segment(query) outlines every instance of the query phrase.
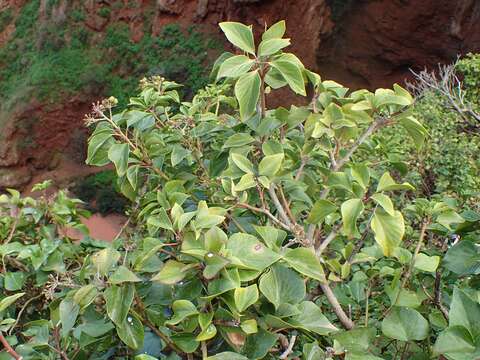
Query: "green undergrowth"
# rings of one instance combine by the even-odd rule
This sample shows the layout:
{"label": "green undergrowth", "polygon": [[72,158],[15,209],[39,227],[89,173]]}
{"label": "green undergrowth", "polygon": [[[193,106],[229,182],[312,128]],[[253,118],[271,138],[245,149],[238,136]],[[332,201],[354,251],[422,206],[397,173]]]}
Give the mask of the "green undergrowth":
{"label": "green undergrowth", "polygon": [[[205,85],[207,69],[204,65],[208,52],[215,48],[214,43],[193,27],[184,30],[177,24],[166,25],[156,37],[148,26],[154,13],[145,13],[145,33],[141,41],[136,43],[131,40],[131,35],[128,25],[122,22],[111,22],[101,34],[97,33],[86,27],[84,22],[87,17],[80,2],[73,2],[66,11],[65,19],[54,19],[52,9],[59,4],[54,1],[48,1],[47,12],[52,18],[45,20],[39,18],[39,0],[33,0],[25,4],[15,20],[16,30],[9,42],[0,51],[0,98],[4,109],[10,109],[21,99],[27,96],[33,96],[43,102],[52,103],[62,101],[62,97],[81,93],[98,94],[99,99],[103,94],[111,94],[125,101],[128,94],[136,88],[139,77],[159,74],[182,81],[190,91],[195,91]],[[99,17],[108,18],[115,7],[124,6],[115,1],[111,6],[104,6],[99,9]],[[7,23],[12,21],[12,15],[8,9],[0,17],[0,29]]]}

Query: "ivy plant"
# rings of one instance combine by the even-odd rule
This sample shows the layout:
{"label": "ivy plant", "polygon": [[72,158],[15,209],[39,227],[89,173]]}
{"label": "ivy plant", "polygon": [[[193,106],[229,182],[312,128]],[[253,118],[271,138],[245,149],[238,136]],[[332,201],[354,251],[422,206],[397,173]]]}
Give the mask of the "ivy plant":
{"label": "ivy plant", "polygon": [[[441,355],[453,360],[476,358],[480,354],[478,293],[471,276],[478,275],[480,257],[475,241],[480,216],[472,212],[460,212],[449,198],[412,199],[401,209],[397,207],[399,197],[408,197],[414,187],[393,173],[383,171],[377,159],[356,156],[358,151],[368,149],[377,130],[386,127],[403,127],[417,148],[421,148],[428,132],[413,116],[414,98],[398,84],[389,89],[352,91],[305,68],[295,55],[284,51],[291,43],[285,36],[285,22],[281,21],[267,29],[256,46],[251,26],[229,21],[219,25],[238,53],[224,53],[214,65],[213,82],[189,101],[182,101],[177,90],[182,86],[158,76],[141,80],[141,92],[132,99],[124,111],[116,113],[117,100],[113,97],[96,104],[85,120],[93,129],[89,142],[87,163],[95,166],[114,165],[120,190],[131,202],[128,221],[111,245],[85,240],[78,244],[69,242],[68,237],[54,230],[50,240],[66,248],[54,257],[55,249],[33,260],[28,246],[50,247],[39,230],[32,239],[14,230],[15,215],[6,215],[2,232],[17,234],[0,249],[10,262],[4,268],[5,297],[0,303],[3,318],[1,340],[12,357],[28,359],[77,358],[196,359],[427,359]],[[284,86],[309,99],[307,105],[269,109],[268,99]],[[60,226],[78,226],[76,206],[59,205]],[[29,220],[31,232],[41,220],[32,209],[21,207],[21,221]],[[23,294],[37,288],[48,289],[36,297]],[[22,315],[34,305],[42,311]],[[15,204],[17,198],[5,197],[4,204]]]}

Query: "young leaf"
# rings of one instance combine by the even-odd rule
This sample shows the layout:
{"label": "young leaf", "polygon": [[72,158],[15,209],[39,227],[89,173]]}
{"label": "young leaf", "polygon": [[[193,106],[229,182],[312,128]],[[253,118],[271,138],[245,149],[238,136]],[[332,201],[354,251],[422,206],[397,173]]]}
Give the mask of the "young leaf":
{"label": "young leaf", "polygon": [[359,236],[359,234],[356,223],[358,218],[364,210],[364,206],[361,199],[351,199],[346,201],[341,205],[341,209],[343,224],[343,231],[347,237],[355,237]]}
{"label": "young leaf", "polygon": [[248,158],[240,154],[236,153],[232,153],[231,156],[232,160],[237,167],[244,172],[248,174],[253,174],[255,171],[253,165]]}
{"label": "young leaf", "polygon": [[382,209],[376,209],[370,225],[375,235],[375,239],[382,249],[385,256],[391,256],[394,249],[396,247],[400,244],[403,238],[405,230],[404,220],[402,214],[396,210],[393,217]]}
{"label": "young leaf", "polygon": [[292,267],[297,271],[302,274],[306,276],[317,280],[321,282],[325,282],[325,277],[324,272],[322,266],[319,261],[314,252],[306,248],[300,247],[295,249],[289,249],[284,256],[284,260]]}
{"label": "young leaf", "polygon": [[240,110],[240,116],[243,121],[247,120],[255,113],[257,104],[259,99],[260,92],[261,80],[258,70],[253,71],[243,75],[238,79],[235,85],[234,92],[239,104]]}
{"label": "young leaf", "polygon": [[390,216],[394,216],[395,214],[393,203],[390,198],[390,197],[381,193],[377,193],[371,196],[371,198],[387,212]]}
{"label": "young leaf", "polygon": [[185,319],[191,316],[199,314],[194,304],[187,300],[177,300],[173,303],[172,308],[174,315],[171,319],[165,322],[166,325],[176,325]]}
{"label": "young leaf", "polygon": [[279,71],[290,87],[294,92],[301,95],[306,96],[305,86],[304,79],[302,74],[302,70],[299,65],[295,62],[291,61],[283,56],[278,59],[269,63],[272,67]]}
{"label": "young leaf", "polygon": [[283,37],[286,31],[286,24],[284,20],[282,20],[272,25],[268,30],[264,32],[262,36],[262,40],[277,39],[279,39]]}
{"label": "young leaf", "polygon": [[253,55],[255,54],[255,48],[252,27],[236,22],[223,22],[219,24],[219,25],[222,30],[230,43],[242,50]]}
{"label": "young leaf", "polygon": [[119,177],[124,176],[126,172],[128,167],[129,149],[129,144],[115,144],[110,147],[108,153],[108,157],[114,164],[116,168],[117,173]]}
{"label": "young leaf", "polygon": [[275,38],[277,39],[273,39],[263,40],[260,44],[258,50],[258,55],[261,56],[267,56],[272,55],[276,53],[282,49],[290,45],[290,39],[285,39]]}
{"label": "young leaf", "polygon": [[258,300],[259,295],[257,286],[258,285],[254,284],[244,288],[236,288],[234,292],[234,299],[237,310],[241,313],[247,309],[250,306],[256,303]]}
{"label": "young leaf", "polygon": [[244,55],[238,55],[229,58],[224,61],[221,65],[218,72],[217,79],[224,77],[235,78],[240,76],[248,72],[252,67],[255,61]]}
{"label": "young leaf", "polygon": [[376,192],[388,191],[403,190],[414,190],[414,187],[408,183],[398,184],[396,183],[388,172],[385,172],[379,180]]}
{"label": "young leaf", "polygon": [[269,156],[265,156],[261,161],[259,165],[259,174],[263,176],[272,177],[276,175],[276,174],[280,169],[284,158],[284,154],[280,152],[280,154],[271,155]]}

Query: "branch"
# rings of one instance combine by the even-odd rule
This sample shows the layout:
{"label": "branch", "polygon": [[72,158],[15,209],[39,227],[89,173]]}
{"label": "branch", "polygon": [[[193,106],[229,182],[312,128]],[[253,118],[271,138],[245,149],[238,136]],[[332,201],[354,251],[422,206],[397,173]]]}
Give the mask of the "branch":
{"label": "branch", "polygon": [[288,217],[288,216],[285,211],[277,196],[275,190],[273,183],[272,183],[269,188],[268,190],[272,201],[276,208],[281,220],[290,228],[293,228],[293,225]]}
{"label": "branch", "polygon": [[3,334],[4,333],[0,331],[0,342],[3,346],[6,352],[16,360],[21,360],[24,358],[18,354],[11,346],[5,338]]}
{"label": "branch", "polygon": [[332,171],[337,171],[341,169],[345,163],[349,161],[354,152],[358,149],[358,147],[364,143],[366,139],[368,139],[375,131],[377,129],[387,121],[383,117],[377,119],[372,123],[370,125],[360,137],[356,140],[347,153],[347,154],[337,161],[332,167]]}
{"label": "branch", "polygon": [[342,325],[348,330],[352,329],[354,326],[353,322],[344,311],[341,306],[332,290],[327,283],[320,283],[320,286],[327,299],[332,306],[334,311]]}
{"label": "branch", "polygon": [[323,252],[328,246],[336,237],[342,225],[343,224],[337,224],[332,230],[328,236],[323,240],[316,251],[317,258],[321,256]]}
{"label": "branch", "polygon": [[238,203],[236,206],[250,210],[254,212],[257,212],[262,213],[266,215],[275,223],[280,226],[284,229],[288,231],[292,231],[290,227],[279,220],[269,211],[265,209],[255,207],[245,203]]}

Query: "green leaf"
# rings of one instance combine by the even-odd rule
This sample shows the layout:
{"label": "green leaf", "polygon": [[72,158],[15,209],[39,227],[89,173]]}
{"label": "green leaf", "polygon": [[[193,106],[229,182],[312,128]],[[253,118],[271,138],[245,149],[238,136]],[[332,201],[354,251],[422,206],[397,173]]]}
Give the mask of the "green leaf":
{"label": "green leaf", "polygon": [[142,281],[140,278],[125,266],[121,265],[115,271],[109,278],[109,282],[113,284],[120,284],[126,282],[138,282]]}
{"label": "green leaf", "polygon": [[304,299],[306,292],[305,282],[303,280],[296,272],[279,264],[276,264],[260,277],[259,286],[260,290],[265,297],[278,309],[282,303],[297,304]]}
{"label": "green leaf", "polygon": [[96,253],[92,256],[92,262],[96,270],[100,275],[104,276],[108,274],[116,264],[120,258],[120,253],[116,250],[110,247],[108,247]]}
{"label": "green leaf", "polygon": [[191,152],[180,145],[176,144],[175,146],[174,144],[171,154],[171,163],[173,167],[174,167],[181,163],[190,153]]}
{"label": "green leaf", "polygon": [[254,236],[241,233],[234,233],[229,239],[226,247],[229,252],[230,256],[227,256],[232,263],[242,268],[262,271],[269,266],[279,260],[281,256],[268,248],[262,243],[257,240]]}
{"label": "green leaf", "polygon": [[449,326],[462,326],[466,328],[474,339],[480,335],[480,304],[476,301],[474,301],[466,294],[461,290],[455,287],[453,294],[453,298],[450,305],[449,318]]}
{"label": "green leaf", "polygon": [[290,323],[296,327],[309,331],[314,332],[320,335],[327,335],[338,330],[322,313],[320,308],[314,303],[309,301],[303,301],[299,306],[299,314],[291,318]]}
{"label": "green leaf", "polygon": [[252,67],[255,61],[244,55],[236,55],[238,56],[233,56],[225,60],[221,65],[218,72],[217,79],[224,77],[238,77],[248,72]]}
{"label": "green leaf", "polygon": [[321,282],[325,282],[326,281],[323,269],[318,259],[313,251],[306,248],[301,247],[293,249],[288,249],[284,256],[284,260],[292,267],[297,271],[302,274],[306,276],[317,280]]}
{"label": "green leaf", "polygon": [[386,195],[381,193],[376,193],[371,196],[371,200],[372,199],[386,211],[390,216],[394,216],[395,214],[393,203],[390,198]]}
{"label": "green leaf", "polygon": [[472,241],[461,241],[449,249],[443,259],[443,266],[458,275],[476,275],[480,274],[480,250]]}
{"label": "green leaf", "polygon": [[172,309],[174,313],[173,317],[169,320],[164,323],[167,325],[176,325],[185,319],[191,316],[196,315],[199,313],[196,308],[194,304],[187,300],[175,300],[172,306]]}
{"label": "green leaf", "polygon": [[382,322],[382,331],[384,335],[392,339],[403,341],[424,340],[429,334],[429,328],[428,321],[417,311],[410,308],[394,307],[388,315],[384,319]]}
{"label": "green leaf", "polygon": [[301,67],[297,63],[292,61],[286,57],[283,56],[272,62],[269,64],[278,71],[283,77],[287,82],[291,89],[296,93],[301,95],[306,96],[305,85]]}
{"label": "green leaf", "polygon": [[363,203],[361,199],[351,199],[346,201],[341,205],[341,209],[343,224],[343,231],[346,236],[351,237],[357,237],[360,235],[358,231],[356,223],[357,223],[358,218],[362,213],[364,209]]}
{"label": "green leaf", "polygon": [[156,214],[149,217],[147,221],[148,225],[155,227],[157,231],[159,228],[168,230],[173,231],[173,225],[165,209],[164,208],[160,208]]}
{"label": "green leaf", "polygon": [[80,309],[79,305],[75,302],[73,298],[68,297],[62,300],[59,306],[59,312],[60,322],[62,326],[61,332],[63,337],[67,335],[75,324],[77,317],[79,313]]}
{"label": "green leaf", "polygon": [[272,38],[274,39],[271,39],[263,40],[260,44],[258,48],[258,55],[261,56],[267,56],[272,55],[276,53],[282,49],[290,45],[290,39]]}
{"label": "green leaf", "polygon": [[175,284],[183,280],[186,274],[184,270],[186,266],[185,264],[178,262],[174,260],[168,260],[163,267],[160,272],[151,279],[153,281],[157,281],[164,284],[171,285]]}
{"label": "green leaf", "polygon": [[284,153],[279,153],[281,154],[277,154],[264,157],[259,164],[259,174],[263,176],[271,177],[275,176],[280,169],[284,158]]}
{"label": "green leaf", "polygon": [[247,287],[241,288],[236,288],[234,292],[234,297],[235,305],[238,311],[238,312],[242,313],[244,311],[250,306],[254,304],[258,301],[259,295],[257,286],[258,285],[254,284]]}
{"label": "green leaf", "polygon": [[240,326],[243,332],[244,332],[247,334],[253,334],[258,332],[258,327],[257,323],[255,319],[251,319],[242,321]]}
{"label": "green leaf", "polygon": [[93,284],[89,284],[82,287],[76,291],[73,297],[74,301],[83,309],[87,307],[89,305],[94,301],[98,294],[98,290],[97,289]]}
{"label": "green leaf", "polygon": [[247,190],[256,186],[256,183],[255,178],[253,174],[247,173],[241,177],[240,181],[235,185],[234,190],[237,192],[239,192]]}
{"label": "green leaf", "polygon": [[207,328],[203,329],[198,335],[195,340],[198,341],[206,341],[213,338],[217,334],[217,330],[214,324],[210,324]]}
{"label": "green leaf", "polygon": [[437,354],[442,354],[449,355],[455,359],[455,354],[462,355],[466,355],[470,354],[475,351],[476,347],[473,339],[471,335],[465,327],[461,326],[451,326],[447,328],[447,329],[440,333],[433,347],[433,351]]}
{"label": "green leaf", "polygon": [[389,105],[410,106],[414,101],[410,99],[403,96],[396,95],[394,91],[390,89],[377,89],[375,92],[375,103],[376,107],[380,107],[385,105]]}
{"label": "green leaf", "polygon": [[94,133],[92,137],[89,140],[88,145],[87,158],[86,163],[90,165],[99,166],[104,166],[109,164],[108,151],[109,147],[114,143],[113,132],[107,128],[97,133]]}
{"label": "green leaf", "polygon": [[248,174],[252,174],[254,173],[254,169],[253,165],[248,158],[240,154],[236,153],[232,153],[231,156],[232,160],[237,167],[244,172]]}
{"label": "green leaf", "polygon": [[440,261],[440,257],[438,256],[429,256],[425,254],[421,253],[419,253],[415,258],[414,267],[419,270],[427,272],[435,272],[438,267]]}
{"label": "green leaf", "polygon": [[116,330],[119,337],[126,345],[133,349],[138,349],[143,346],[144,338],[144,326],[142,322],[134,315],[128,315],[128,317],[124,320],[122,324],[116,326]]}
{"label": "green leaf", "polygon": [[211,279],[215,277],[218,273],[219,272],[227,266],[230,262],[229,260],[217,254],[212,253],[208,252],[205,256],[204,260],[206,265],[203,271],[203,276],[207,279]]}
{"label": "green leaf", "polygon": [[276,251],[279,250],[283,243],[286,238],[287,234],[285,231],[271,226],[259,226],[253,225],[254,229],[260,236],[264,241],[268,247]]}
{"label": "green leaf", "polygon": [[270,349],[274,346],[278,339],[278,335],[272,333],[260,328],[258,332],[252,336],[248,336],[243,349],[243,353],[250,359],[263,359],[268,353]]}
{"label": "green leaf", "polygon": [[370,225],[375,235],[375,239],[382,249],[385,256],[391,256],[393,251],[402,241],[405,231],[405,226],[403,217],[400,212],[396,211],[394,216],[390,215],[382,209],[376,209]]}
{"label": "green leaf", "polygon": [[3,298],[0,302],[0,314],[16,301],[18,299],[24,295],[26,294],[23,292],[22,292]]}
{"label": "green leaf", "polygon": [[242,50],[253,55],[255,54],[255,48],[252,27],[236,22],[223,22],[219,24],[221,29],[224,33],[230,43]]}
{"label": "green leaf", "polygon": [[235,85],[234,92],[239,104],[240,110],[240,116],[243,121],[247,120],[255,113],[260,93],[261,79],[257,69],[254,71],[250,72],[243,75],[238,79]]}
{"label": "green leaf", "polygon": [[214,226],[206,232],[204,236],[205,238],[205,250],[213,252],[219,252],[222,247],[227,243],[228,239],[228,237],[223,230],[216,226]]}
{"label": "green leaf", "polygon": [[104,298],[106,303],[106,307],[107,313],[110,319],[117,325],[121,325],[124,321],[130,309],[131,305],[133,301],[135,289],[133,284],[128,283],[120,286],[113,285],[105,290],[104,294]]}
{"label": "green leaf", "polygon": [[129,151],[129,144],[115,144],[110,147],[108,153],[108,157],[115,165],[118,176],[120,177],[125,175],[128,167]]}
{"label": "green leaf", "polygon": [[428,133],[424,126],[416,119],[412,115],[407,117],[402,117],[399,121],[401,125],[402,125],[412,138],[418,151],[422,148]]}
{"label": "green leaf", "polygon": [[5,275],[3,280],[4,284],[4,288],[9,291],[16,291],[22,289],[24,285],[26,279],[25,278],[25,273],[23,272],[17,271],[19,272],[7,272]]}
{"label": "green leaf", "polygon": [[223,149],[225,149],[235,147],[241,147],[249,144],[255,141],[255,140],[251,135],[244,133],[236,133],[228,138],[224,143],[223,145]]}
{"label": "green leaf", "polygon": [[249,360],[248,358],[244,356],[237,353],[231,352],[223,352],[213,356],[207,357],[207,359],[205,360]]}
{"label": "green leaf", "polygon": [[333,336],[334,339],[339,342],[343,349],[347,350],[349,352],[360,353],[364,353],[368,352],[371,345],[375,339],[376,334],[376,330],[372,328],[359,327],[359,328],[354,329],[335,334]]}
{"label": "green leaf", "polygon": [[396,183],[388,172],[385,172],[380,179],[377,188],[376,192],[388,191],[403,190],[414,190],[415,188],[411,185],[408,183],[398,184]]}
{"label": "green leaf", "polygon": [[306,221],[311,224],[318,224],[324,221],[325,218],[330,214],[336,211],[337,207],[335,204],[327,200],[321,199],[316,201]]}
{"label": "green leaf", "polygon": [[283,37],[285,33],[286,29],[286,25],[285,20],[281,20],[270,27],[262,35],[262,40],[277,39],[279,39]]}
{"label": "green leaf", "polygon": [[368,188],[370,180],[370,175],[369,170],[367,166],[363,164],[357,164],[352,166],[351,171],[352,176],[355,181],[357,181],[360,186],[365,190]]}

